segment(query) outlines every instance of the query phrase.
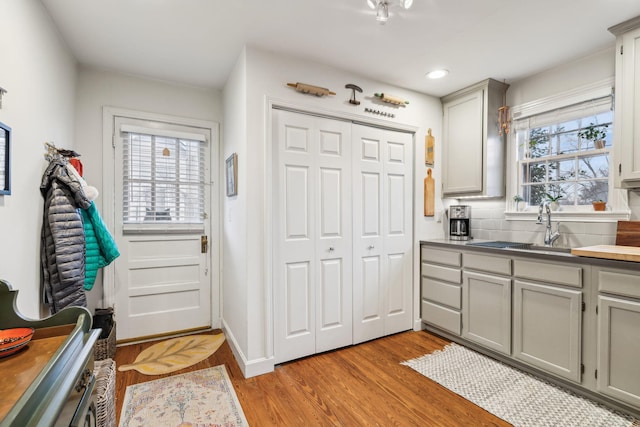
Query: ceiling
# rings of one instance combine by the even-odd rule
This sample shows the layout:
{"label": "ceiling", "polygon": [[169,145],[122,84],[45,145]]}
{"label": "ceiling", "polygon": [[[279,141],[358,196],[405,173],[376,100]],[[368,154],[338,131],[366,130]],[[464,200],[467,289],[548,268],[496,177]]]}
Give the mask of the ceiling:
{"label": "ceiling", "polygon": [[[330,65],[354,74],[432,95],[441,96],[489,77],[511,83],[572,59],[582,57],[613,45],[615,40],[606,28],[640,15],[640,0],[415,0],[411,10],[391,6],[391,17],[387,25],[380,25],[364,0],[41,0],[51,15],[62,36],[79,63],[177,83],[221,89],[243,46],[248,45]],[[425,73],[436,68],[447,68],[451,73],[441,80],[426,80]]]}

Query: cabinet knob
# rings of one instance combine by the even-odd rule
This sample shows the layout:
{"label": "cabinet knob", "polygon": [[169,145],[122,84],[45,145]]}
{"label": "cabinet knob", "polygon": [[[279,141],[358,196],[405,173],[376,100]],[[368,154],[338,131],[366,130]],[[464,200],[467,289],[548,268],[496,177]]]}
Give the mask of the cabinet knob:
{"label": "cabinet knob", "polygon": [[330,252],[334,251],[334,247],[329,247],[328,251],[329,249],[329,253]]}
{"label": "cabinet knob", "polygon": [[368,248],[369,250],[374,249],[374,245],[369,245]]}

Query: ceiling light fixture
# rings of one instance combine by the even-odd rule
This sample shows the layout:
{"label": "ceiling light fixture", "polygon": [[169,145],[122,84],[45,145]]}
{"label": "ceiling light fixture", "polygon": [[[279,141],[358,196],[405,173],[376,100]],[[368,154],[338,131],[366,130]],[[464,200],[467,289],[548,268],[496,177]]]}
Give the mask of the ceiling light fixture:
{"label": "ceiling light fixture", "polygon": [[441,78],[445,76],[449,73],[448,70],[444,69],[438,69],[430,72],[425,75],[430,79],[437,79]]}
{"label": "ceiling light fixture", "polygon": [[405,9],[409,9],[413,5],[413,0],[367,0],[367,3],[370,8],[376,11],[376,19],[380,24],[384,25],[388,20],[390,16],[388,7],[398,5]]}

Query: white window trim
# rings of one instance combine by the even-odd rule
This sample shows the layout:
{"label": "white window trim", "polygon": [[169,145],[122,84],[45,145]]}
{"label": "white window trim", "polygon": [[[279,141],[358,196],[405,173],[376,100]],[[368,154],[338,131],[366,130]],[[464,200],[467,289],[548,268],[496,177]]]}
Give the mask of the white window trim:
{"label": "white window trim", "polygon": [[[593,99],[611,95],[614,84],[614,78],[609,78],[601,81],[516,106],[511,109],[513,121]],[[563,207],[552,214],[555,220],[569,222],[615,222],[619,220],[629,220],[631,215],[628,203],[628,194],[626,190],[613,188],[613,178],[609,176],[609,200],[607,206],[608,211],[600,212],[591,211],[588,207]],[[529,206],[521,212],[513,210],[512,196],[517,193],[518,183],[516,152],[514,139],[516,134],[509,134],[507,145],[507,194],[504,213],[506,221],[536,221],[538,216],[538,206]]]}

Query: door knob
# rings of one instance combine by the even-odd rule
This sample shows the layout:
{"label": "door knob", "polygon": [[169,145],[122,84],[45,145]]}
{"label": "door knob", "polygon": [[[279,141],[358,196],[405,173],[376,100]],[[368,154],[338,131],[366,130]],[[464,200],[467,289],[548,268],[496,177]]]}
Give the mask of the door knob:
{"label": "door knob", "polygon": [[334,247],[329,247],[329,249],[327,249],[331,252],[334,251]]}
{"label": "door knob", "polygon": [[368,248],[369,250],[374,249],[374,245],[369,245]]}

